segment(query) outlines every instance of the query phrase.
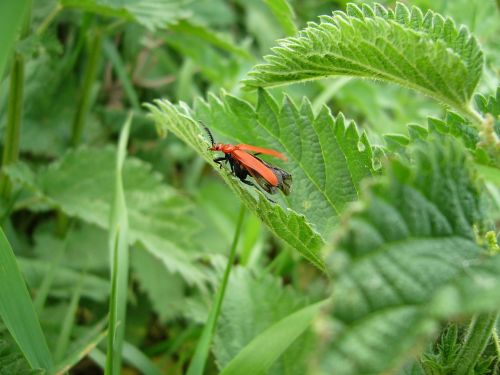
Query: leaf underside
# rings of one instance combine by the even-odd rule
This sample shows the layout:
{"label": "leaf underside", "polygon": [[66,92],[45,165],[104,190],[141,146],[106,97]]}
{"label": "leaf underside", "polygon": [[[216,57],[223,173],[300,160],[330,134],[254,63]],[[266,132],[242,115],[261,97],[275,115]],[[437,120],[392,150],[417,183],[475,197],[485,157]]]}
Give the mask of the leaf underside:
{"label": "leaf underside", "polygon": [[[385,372],[398,366],[431,334],[436,332],[438,319],[447,319],[464,312],[470,313],[474,309],[469,306],[463,310],[457,308],[459,297],[466,293],[457,281],[476,272],[486,273],[485,268],[498,267],[499,262],[485,256],[482,250],[476,243],[472,225],[478,225],[481,215],[481,198],[469,163],[461,146],[453,139],[440,139],[414,148],[412,155],[413,167],[402,161],[391,161],[388,176],[369,186],[363,200],[363,207],[350,214],[347,226],[340,231],[328,261],[335,279],[333,319],[335,324],[330,345],[323,364],[325,373],[352,374]],[[454,309],[446,309],[434,299],[444,291]],[[498,300],[490,300],[489,304],[478,305],[475,311],[491,308],[498,305]],[[493,286],[498,288],[500,279],[495,278]],[[484,294],[495,295],[490,288]],[[486,265],[475,267],[484,260]]]}
{"label": "leaf underside", "polygon": [[453,21],[429,10],[425,15],[416,7],[409,9],[399,2],[394,10],[388,10],[377,3],[373,6],[348,4],[346,12],[335,11],[332,16],[322,16],[319,24],[311,23],[296,36],[281,40],[273,50],[274,54],[266,57],[267,63],[255,66],[244,83],[249,87],[268,87],[338,75],[350,76],[388,81],[420,91],[442,102],[458,108],[466,108],[481,75],[483,64],[483,55],[476,40],[465,26],[457,27]]}

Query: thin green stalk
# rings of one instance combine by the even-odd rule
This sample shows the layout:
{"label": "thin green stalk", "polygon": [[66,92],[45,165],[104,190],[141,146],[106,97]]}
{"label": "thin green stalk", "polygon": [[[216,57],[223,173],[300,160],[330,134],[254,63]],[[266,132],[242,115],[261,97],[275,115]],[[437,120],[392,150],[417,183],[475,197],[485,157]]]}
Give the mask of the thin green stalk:
{"label": "thin green stalk", "polygon": [[58,1],[52,10],[45,18],[35,32],[36,35],[42,35],[51,23],[63,8],[63,7]]}
{"label": "thin green stalk", "polygon": [[[7,123],[4,141],[4,148],[2,158],[2,168],[17,161],[19,157],[19,150],[20,134],[22,122],[23,99],[24,85],[24,59],[21,54],[15,53],[10,79],[8,104],[7,113]],[[2,197],[8,199],[10,195],[12,186],[9,179],[4,173],[0,173],[0,193]],[[29,1],[26,17],[24,21],[21,34],[21,38],[29,34],[32,4]]]}
{"label": "thin green stalk", "polygon": [[[7,113],[7,125],[5,133],[4,149],[2,159],[2,166],[6,166],[16,162],[19,157],[19,147],[22,118],[24,83],[24,59],[22,55],[16,53],[10,77],[9,94]],[[0,191],[2,196],[8,200],[11,192],[11,184],[6,174],[1,173],[0,178]]]}
{"label": "thin green stalk", "polygon": [[237,244],[239,239],[245,211],[243,203],[240,208],[236,229],[228,260],[219,289],[215,297],[215,301],[203,330],[202,335],[198,343],[186,375],[201,375],[203,374],[211,343],[216,327],[217,322],[220,312],[230,274],[236,253]]}
{"label": "thin green stalk", "polygon": [[458,375],[467,375],[471,373],[488,343],[494,330],[498,316],[498,312],[475,315],[472,319],[465,338],[459,353],[454,361],[453,370],[453,374]]}
{"label": "thin green stalk", "polygon": [[90,32],[91,38],[90,45],[88,49],[89,53],[88,60],[86,64],[83,81],[83,85],[80,96],[77,109],[73,123],[71,140],[71,144],[74,148],[80,144],[83,129],[90,109],[92,92],[92,88],[97,72],[100,60],[102,49],[102,33],[98,31]]}
{"label": "thin green stalk", "polygon": [[86,272],[82,271],[80,279],[74,291],[68,307],[66,313],[57,341],[56,346],[54,357],[56,362],[62,361],[67,351],[70,340],[71,332],[74,325],[76,313],[80,299],[84,283]]}

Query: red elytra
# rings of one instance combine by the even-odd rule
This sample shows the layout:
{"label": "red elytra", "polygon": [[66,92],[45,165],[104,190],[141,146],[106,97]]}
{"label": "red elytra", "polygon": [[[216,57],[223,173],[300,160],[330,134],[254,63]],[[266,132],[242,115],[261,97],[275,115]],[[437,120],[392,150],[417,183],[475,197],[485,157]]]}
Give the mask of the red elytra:
{"label": "red elytra", "polygon": [[202,124],[209,135],[212,145],[208,150],[223,152],[225,156],[213,159],[222,167],[222,162],[229,163],[232,173],[244,183],[248,185],[255,186],[251,181],[246,180],[248,175],[252,176],[259,186],[269,193],[272,194],[276,193],[279,188],[285,195],[289,194],[292,180],[292,176],[287,172],[262,160],[255,155],[248,153],[264,154],[276,157],[286,161],[287,159],[283,154],[275,150],[265,148],[246,144],[236,144],[238,145],[215,143],[212,135],[210,131],[206,126]]}

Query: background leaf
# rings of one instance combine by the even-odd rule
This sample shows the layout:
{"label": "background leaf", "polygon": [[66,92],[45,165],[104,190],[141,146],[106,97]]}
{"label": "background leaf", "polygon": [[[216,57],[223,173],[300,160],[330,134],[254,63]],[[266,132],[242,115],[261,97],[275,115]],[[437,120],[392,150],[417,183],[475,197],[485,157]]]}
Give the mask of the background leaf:
{"label": "background leaf", "polygon": [[430,11],[424,15],[418,8],[414,7],[410,10],[399,2],[393,12],[378,4],[374,6],[349,4],[346,12],[337,11],[331,16],[323,16],[319,24],[312,23],[296,37],[280,40],[278,47],[273,48],[274,55],[266,57],[268,63],[256,66],[245,82],[250,87],[261,86],[266,87],[319,78],[332,75],[344,75],[382,80],[391,82],[417,90],[455,108],[466,115],[470,115],[468,104],[482,72],[483,56],[477,42],[465,27],[458,28],[452,20]]}
{"label": "background leaf", "polygon": [[[131,244],[140,243],[155,256],[171,271],[180,273],[187,282],[201,285],[205,277],[198,267],[193,263],[196,253],[189,239],[200,225],[187,214],[192,208],[188,202],[173,189],[163,184],[159,175],[151,172],[151,168],[145,163],[133,158],[128,158],[125,162],[123,176],[129,219],[129,240]],[[109,228],[110,204],[113,192],[113,176],[108,171],[113,170],[115,150],[109,147],[104,149],[81,149],[69,152],[62,159],[40,172],[36,177],[36,194],[42,196],[49,204],[60,208],[70,216],[74,216],[103,228]],[[29,174],[16,173],[29,188],[29,180],[23,178]]]}
{"label": "background leaf", "polygon": [[157,28],[164,28],[168,24],[179,18],[188,16],[190,13],[181,6],[188,2],[184,0],[148,0],[144,1],[128,0],[123,1],[117,0],[106,1],[104,0],[60,0],[61,4],[65,7],[78,9],[99,14],[105,16],[117,17],[129,21],[134,21],[139,23],[150,30],[154,30]]}
{"label": "background leaf", "polygon": [[[437,329],[437,319],[450,318],[448,314],[429,310],[441,289],[455,285],[458,278],[474,274],[474,262],[479,262],[484,253],[476,241],[472,225],[481,226],[481,198],[472,167],[462,147],[453,139],[438,139],[429,144],[415,147],[411,155],[413,165],[395,160],[389,164],[389,176],[370,186],[359,209],[349,216],[346,227],[341,230],[329,261],[335,276],[332,341],[323,358],[323,370],[329,373],[333,368],[337,374],[356,374],[369,371],[379,373],[401,365],[410,352],[415,353],[420,343]],[[485,306],[477,306],[478,311]]]}

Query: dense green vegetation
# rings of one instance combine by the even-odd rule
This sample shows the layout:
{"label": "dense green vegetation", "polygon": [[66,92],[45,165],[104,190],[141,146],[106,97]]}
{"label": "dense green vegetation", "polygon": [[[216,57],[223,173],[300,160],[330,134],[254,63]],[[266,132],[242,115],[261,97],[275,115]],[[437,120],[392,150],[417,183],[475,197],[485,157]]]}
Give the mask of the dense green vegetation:
{"label": "dense green vegetation", "polygon": [[[0,2],[0,113],[2,164],[0,175],[0,374],[245,374],[421,374],[499,374],[500,237],[500,5],[495,1],[445,0],[371,3],[309,0],[141,0],[20,0]],[[218,142],[250,144],[277,150],[287,156],[288,162],[263,155],[263,159],[293,174],[291,193],[270,196],[237,180],[228,168],[215,165],[208,136],[200,123],[209,126]]]}

